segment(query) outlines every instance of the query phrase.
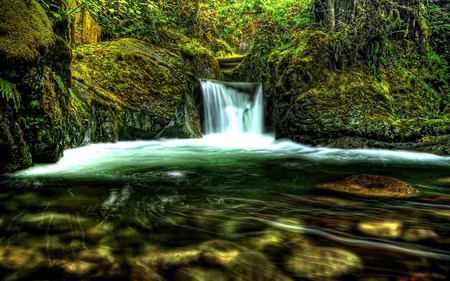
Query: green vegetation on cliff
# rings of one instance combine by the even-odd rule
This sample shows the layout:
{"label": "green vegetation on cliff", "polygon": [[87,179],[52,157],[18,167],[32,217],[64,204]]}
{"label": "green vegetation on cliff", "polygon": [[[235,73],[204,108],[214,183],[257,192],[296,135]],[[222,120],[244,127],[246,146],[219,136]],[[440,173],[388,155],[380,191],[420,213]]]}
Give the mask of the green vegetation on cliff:
{"label": "green vegetation on cliff", "polygon": [[4,98],[7,102],[12,101],[14,108],[17,112],[20,107],[21,96],[16,87],[16,85],[0,77],[0,87],[1,97]]}
{"label": "green vegetation on cliff", "polygon": [[146,47],[147,43],[132,39],[118,39],[110,42],[80,46],[74,50],[74,62],[72,66],[73,79],[86,86],[96,94],[91,97],[91,101],[119,110],[134,107],[145,103],[151,111],[168,118],[172,117],[184,91],[180,82],[185,73],[171,73],[168,69],[173,69],[173,65],[181,64],[177,56],[162,49],[155,49]]}

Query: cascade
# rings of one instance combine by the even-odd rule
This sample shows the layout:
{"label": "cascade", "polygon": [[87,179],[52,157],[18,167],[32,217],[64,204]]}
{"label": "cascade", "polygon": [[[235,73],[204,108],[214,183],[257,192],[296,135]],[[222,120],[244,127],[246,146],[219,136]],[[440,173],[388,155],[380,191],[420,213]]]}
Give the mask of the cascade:
{"label": "cascade", "polygon": [[264,107],[262,87],[260,83],[221,82],[214,80],[201,80],[202,92],[204,106],[203,131],[205,135],[231,133],[247,133],[262,134],[264,131]]}

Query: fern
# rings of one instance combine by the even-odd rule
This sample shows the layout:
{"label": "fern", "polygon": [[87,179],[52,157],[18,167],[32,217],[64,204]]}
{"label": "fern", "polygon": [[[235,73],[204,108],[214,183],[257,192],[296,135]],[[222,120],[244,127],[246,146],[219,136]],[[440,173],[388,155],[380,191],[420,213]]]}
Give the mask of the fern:
{"label": "fern", "polygon": [[65,92],[65,86],[63,82],[61,77],[59,76],[54,72],[52,72],[53,79],[54,79],[58,86],[61,91],[61,92]]}
{"label": "fern", "polygon": [[0,91],[3,99],[5,99],[8,103],[11,99],[13,101],[13,105],[16,112],[20,109],[21,96],[16,87],[16,85],[4,79],[0,78]]}

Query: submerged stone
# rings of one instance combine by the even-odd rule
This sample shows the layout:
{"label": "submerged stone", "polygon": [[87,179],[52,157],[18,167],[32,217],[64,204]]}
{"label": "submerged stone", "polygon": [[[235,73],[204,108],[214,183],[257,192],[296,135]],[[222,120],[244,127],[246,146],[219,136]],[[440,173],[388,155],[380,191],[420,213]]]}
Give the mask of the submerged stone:
{"label": "submerged stone", "polygon": [[403,236],[402,234],[402,239],[409,242],[414,242],[426,240],[435,240],[439,238],[439,237],[436,233],[436,232],[431,229],[426,228],[422,227],[410,227],[404,231]]}
{"label": "submerged stone", "polygon": [[358,223],[357,228],[359,231],[369,236],[381,238],[395,239],[400,237],[402,233],[403,226],[400,221],[390,220],[385,221],[372,221],[362,222]]}
{"label": "submerged stone", "polygon": [[66,230],[70,230],[74,231],[81,225],[85,225],[89,220],[85,218],[74,215],[68,214],[64,214],[53,212],[45,212],[41,213],[29,214],[23,216],[21,219],[22,224],[37,229],[47,230],[47,229],[63,231]]}
{"label": "submerged stone", "polygon": [[25,271],[33,271],[43,266],[46,260],[43,254],[39,251],[19,246],[9,245],[0,245],[0,267],[10,270]]}
{"label": "submerged stone", "polygon": [[284,275],[268,260],[266,256],[258,252],[250,251],[239,254],[233,261],[230,265],[230,271],[232,276],[232,280],[239,281],[255,280],[262,281],[291,281],[292,279]]}
{"label": "submerged stone", "polygon": [[59,267],[63,270],[64,274],[69,276],[76,277],[82,277],[86,276],[94,271],[100,267],[100,265],[95,263],[83,261],[61,261],[57,263],[58,268]]}
{"label": "submerged stone", "polygon": [[358,272],[359,269],[362,268],[362,260],[355,254],[344,249],[325,247],[311,247],[300,251],[295,251],[292,256],[286,259],[285,264],[285,268],[294,275],[301,278],[307,278],[311,280],[346,280],[339,277],[351,275]]}
{"label": "submerged stone", "polygon": [[219,265],[225,267],[229,267],[235,260],[240,253],[245,249],[238,244],[233,242],[222,240],[212,240],[204,243],[199,246],[202,251],[202,258],[207,262],[212,265]]}
{"label": "submerged stone", "polygon": [[419,195],[419,191],[408,184],[395,178],[368,174],[358,174],[333,182],[316,185],[316,188],[348,193],[358,195],[384,197],[411,197]]}
{"label": "submerged stone", "polygon": [[201,256],[201,251],[197,249],[193,248],[180,248],[176,249],[164,251],[156,249],[143,255],[133,258],[129,260],[129,264],[136,268],[140,268],[144,267],[151,271],[158,269],[167,269],[173,267],[181,266],[185,266],[190,264],[199,260]]}
{"label": "submerged stone", "polygon": [[217,281],[225,281],[229,280],[228,276],[222,271],[217,269],[208,268],[197,266],[192,267],[185,267],[180,269],[175,273],[174,280],[177,281],[208,281],[212,280]]}
{"label": "submerged stone", "polygon": [[446,177],[448,178],[442,178],[438,179],[438,183],[441,185],[448,186],[450,186],[450,177]]}

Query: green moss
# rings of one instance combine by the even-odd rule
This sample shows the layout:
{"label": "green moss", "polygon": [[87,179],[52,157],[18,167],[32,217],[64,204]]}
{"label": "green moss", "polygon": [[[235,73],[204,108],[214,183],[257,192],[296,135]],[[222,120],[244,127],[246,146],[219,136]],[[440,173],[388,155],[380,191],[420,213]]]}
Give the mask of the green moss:
{"label": "green moss", "polygon": [[34,0],[27,1],[19,0],[0,0],[0,34],[3,34],[0,38],[0,58],[6,61],[13,60],[28,62],[32,61],[37,58],[40,54],[46,53],[55,41],[51,24],[47,16],[41,6]]}
{"label": "green moss", "polygon": [[95,95],[91,96],[92,101],[118,110],[138,107],[145,103],[149,110],[168,118],[173,117],[175,110],[182,98],[186,88],[184,77],[188,71],[179,57],[172,52],[156,47],[135,39],[120,39],[111,42],[78,46],[74,51],[77,55],[75,56],[71,67],[74,80],[83,85]]}
{"label": "green moss", "polygon": [[60,89],[61,92],[65,92],[65,86],[60,76],[58,76],[55,72],[51,72],[52,76],[54,80],[57,84],[59,89]]}
{"label": "green moss", "polygon": [[[90,119],[89,118],[89,113],[88,109],[90,105],[88,102],[84,102],[73,92],[71,88],[68,89],[70,95],[69,98],[69,111],[68,109],[69,117],[69,122],[77,125],[78,126],[82,126],[83,122],[85,122]],[[76,87],[83,87],[77,83]]]}
{"label": "green moss", "polygon": [[356,61],[345,69],[333,69],[328,48],[333,37],[322,32],[305,30],[299,33],[296,43],[287,48],[277,48],[266,58],[267,62],[265,89],[268,93],[268,101],[274,100],[275,116],[275,121],[287,137],[292,132],[294,139],[300,135],[316,135],[323,140],[341,135],[358,136],[386,141],[415,140],[422,136],[421,130],[430,134],[444,134],[450,131],[449,123],[441,118],[444,99],[444,94],[434,89],[430,83],[435,75],[427,62],[427,58],[421,54],[421,47],[410,41],[391,41],[392,54],[390,60],[378,68],[376,76],[364,61]]}

